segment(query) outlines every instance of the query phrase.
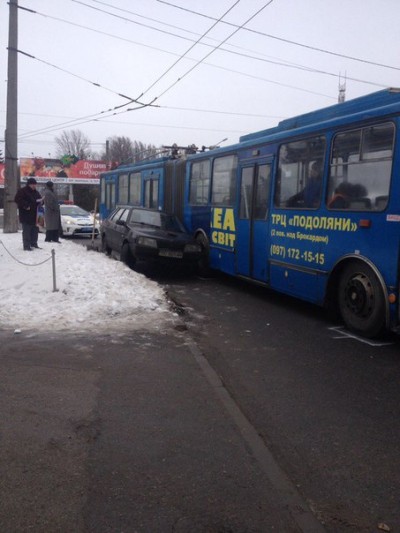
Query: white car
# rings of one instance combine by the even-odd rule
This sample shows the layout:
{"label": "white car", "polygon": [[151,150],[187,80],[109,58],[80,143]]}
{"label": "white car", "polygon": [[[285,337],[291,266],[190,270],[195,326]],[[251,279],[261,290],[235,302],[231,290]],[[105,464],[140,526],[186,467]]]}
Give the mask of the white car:
{"label": "white car", "polygon": [[[60,208],[62,231],[62,237],[78,235],[82,236],[83,235],[91,236],[93,232],[94,219],[93,215],[76,205],[62,204]],[[99,233],[98,224],[97,222],[95,225],[95,237],[96,239]]]}

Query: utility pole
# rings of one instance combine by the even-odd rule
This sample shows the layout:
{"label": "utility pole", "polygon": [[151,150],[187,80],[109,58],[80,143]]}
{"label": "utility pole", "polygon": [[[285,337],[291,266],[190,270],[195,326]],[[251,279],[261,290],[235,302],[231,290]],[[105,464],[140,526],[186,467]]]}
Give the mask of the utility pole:
{"label": "utility pole", "polygon": [[13,200],[19,186],[18,174],[17,124],[18,67],[17,53],[18,45],[18,0],[9,0],[9,28],[8,51],[8,69],[7,92],[7,109],[5,139],[5,179],[4,212],[4,233],[14,233],[18,232],[17,207]]}
{"label": "utility pole", "polygon": [[106,141],[106,154],[107,170],[111,169],[110,168],[110,159],[109,155],[110,151],[110,143],[108,139]]}

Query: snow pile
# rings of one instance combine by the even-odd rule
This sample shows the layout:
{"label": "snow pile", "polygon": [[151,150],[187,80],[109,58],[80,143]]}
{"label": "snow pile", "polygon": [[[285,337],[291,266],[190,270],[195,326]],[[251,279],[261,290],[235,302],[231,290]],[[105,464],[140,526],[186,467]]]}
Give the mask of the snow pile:
{"label": "snow pile", "polygon": [[[90,251],[85,247],[64,239],[61,244],[43,242],[43,235],[39,235],[39,246],[43,248],[28,252],[22,250],[22,234],[4,234],[0,229],[0,325],[1,329],[55,331],[69,330],[98,332],[102,334],[118,330],[128,330],[142,328],[161,328],[175,316],[169,309],[163,289],[155,282],[131,270],[122,263],[109,258],[102,254]],[[56,283],[57,291],[53,291],[52,249],[55,249]]]}

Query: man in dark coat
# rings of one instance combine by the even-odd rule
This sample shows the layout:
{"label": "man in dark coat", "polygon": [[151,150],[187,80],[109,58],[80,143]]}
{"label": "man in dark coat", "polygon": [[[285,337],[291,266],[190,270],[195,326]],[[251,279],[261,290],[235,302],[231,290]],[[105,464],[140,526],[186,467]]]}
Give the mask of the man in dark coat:
{"label": "man in dark coat", "polygon": [[41,201],[41,196],[36,189],[37,182],[34,177],[29,177],[26,185],[17,191],[14,201],[17,203],[19,211],[19,217],[22,227],[22,231],[23,247],[25,251],[32,251],[32,248],[39,248],[38,243],[38,234],[39,232],[37,224],[37,211],[38,205]]}
{"label": "man in dark coat", "polygon": [[54,191],[54,185],[52,181],[48,181],[46,184],[46,188],[43,192],[43,199],[45,210],[44,216],[45,218],[46,235],[45,242],[55,242],[60,243],[59,238],[59,231],[61,223],[60,216],[60,208],[58,199],[56,194]]}

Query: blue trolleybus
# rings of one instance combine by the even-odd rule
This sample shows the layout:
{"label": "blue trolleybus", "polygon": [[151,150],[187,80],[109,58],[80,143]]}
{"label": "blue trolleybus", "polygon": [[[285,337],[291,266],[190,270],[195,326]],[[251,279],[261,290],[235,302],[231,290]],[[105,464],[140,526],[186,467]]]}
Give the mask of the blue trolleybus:
{"label": "blue trolleybus", "polygon": [[161,157],[151,160],[146,160],[130,165],[122,165],[115,169],[101,174],[100,179],[100,215],[102,219],[106,218],[117,205],[132,205],[162,210],[177,214],[182,220],[183,214],[183,195],[185,164],[183,160],[169,157]]}
{"label": "blue trolleybus", "polygon": [[[400,180],[398,174],[400,167],[400,146],[397,133],[400,123],[400,89],[389,89],[310,113],[282,121],[277,127],[241,137],[239,144],[189,156],[184,160],[154,162],[142,170],[141,191],[133,198],[135,202],[176,212],[188,230],[194,234],[205,250],[209,267],[268,286],[276,290],[320,305],[329,304],[337,306],[345,323],[351,330],[366,336],[375,336],[385,328],[396,329],[399,323]],[[111,180],[109,173],[101,179],[102,201],[110,209],[117,203],[130,203],[131,180],[138,168],[118,169]],[[159,175],[158,189],[146,182]],[[132,191],[138,190],[138,186],[132,185]]]}

